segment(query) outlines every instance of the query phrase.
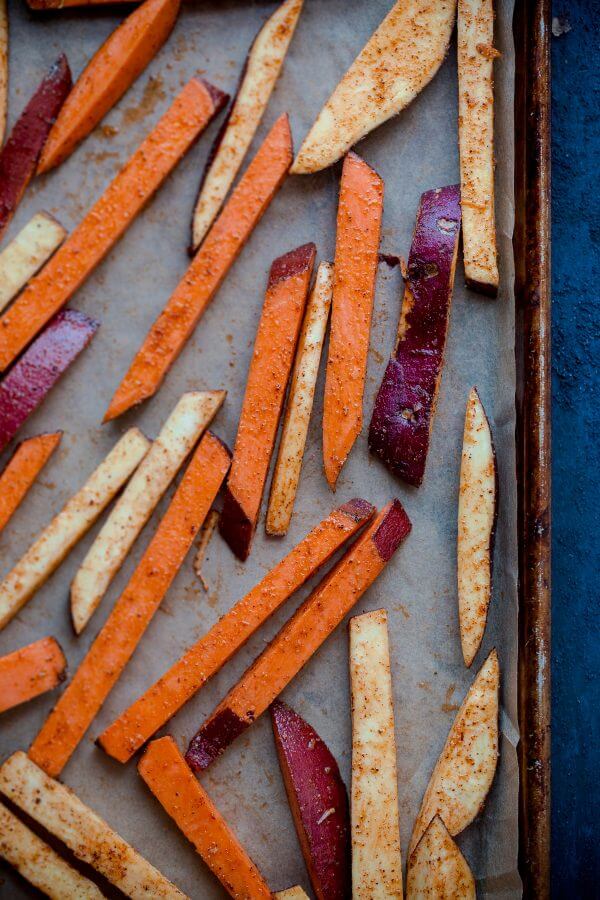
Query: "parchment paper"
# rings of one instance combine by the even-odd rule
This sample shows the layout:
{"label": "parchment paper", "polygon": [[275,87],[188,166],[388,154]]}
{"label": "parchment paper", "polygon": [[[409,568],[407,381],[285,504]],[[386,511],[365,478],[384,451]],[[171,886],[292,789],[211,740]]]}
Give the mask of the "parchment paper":
{"label": "parchment paper", "polygon": [[[322,475],[321,428],[323,371],[320,378],[298,498],[290,532],[284,540],[267,539],[261,523],[250,559],[240,565],[217,535],[213,538],[204,572],[211,589],[206,595],[192,571],[191,553],[125,672],[62,775],[67,784],[193,898],[221,898],[223,890],[139,779],[134,762],[123,768],[94,746],[93,739],[334,506],[358,494],[380,506],[395,494],[403,501],[415,526],[410,538],[355,610],[389,609],[398,753],[401,828],[404,852],[421,798],[458,706],[489,649],[498,647],[503,672],[501,763],[482,816],[457,839],[476,875],[480,897],[519,897],[521,889],[517,871],[517,654],[514,316],[511,236],[513,224],[513,85],[512,1],[498,2],[497,45],[503,54],[496,64],[497,206],[502,286],[496,302],[467,292],[459,265],[443,377],[424,484],[418,491],[399,482],[367,451],[366,432],[374,397],[394,342],[401,289],[399,270],[380,265],[365,400],[365,426],[332,496]],[[62,445],[0,539],[2,575],[14,564],[38,532],[77,489],[127,426],[136,422],[152,437],[185,389],[226,388],[230,393],[213,427],[232,447],[269,265],[275,257],[308,240],[316,241],[319,259],[333,258],[339,166],[317,175],[290,178],[263,219],[159,393],[150,404],[113,424],[99,425],[107,404],[146,332],[186,268],[191,213],[203,165],[218,124],[213,125],[70,304],[103,320],[95,340],[24,428],[21,436],[63,428]],[[61,168],[31,185],[9,232],[12,237],[37,209],[49,209],[71,230],[190,77],[198,71],[232,93],[247,47],[274,3],[198,2],[185,5],[171,40],[105,121]],[[440,73],[408,110],[360,143],[358,150],[386,181],[382,252],[408,254],[420,192],[458,180],[455,43]],[[496,544],[494,596],[482,649],[470,673],[463,665],[458,634],[455,551],[458,477],[465,402],[471,385],[477,384],[493,426],[499,469],[501,502]],[[275,756],[268,717],[262,717],[201,779],[274,890],[298,883],[309,888]],[[297,148],[324,100],[390,6],[390,1],[307,0],[289,55],[254,146],[254,151],[277,116],[288,110]],[[76,11],[34,18],[21,0],[10,3],[10,125],[59,51],[66,50],[75,76],[119,20],[123,11]],[[100,525],[85,538],[53,577],[0,636],[0,654],[51,633],[61,641],[73,673],[129,577],[158,521],[158,513],[144,532],[86,631],[77,640],[70,629],[68,585]],[[346,628],[341,626],[283,695],[316,728],[338,759],[347,785],[350,777],[350,726]],[[302,590],[168,726],[182,748],[205,717],[307,593]],[[56,698],[47,694],[0,719],[0,756],[28,746]],[[1,897],[27,896],[29,889],[5,866]]]}

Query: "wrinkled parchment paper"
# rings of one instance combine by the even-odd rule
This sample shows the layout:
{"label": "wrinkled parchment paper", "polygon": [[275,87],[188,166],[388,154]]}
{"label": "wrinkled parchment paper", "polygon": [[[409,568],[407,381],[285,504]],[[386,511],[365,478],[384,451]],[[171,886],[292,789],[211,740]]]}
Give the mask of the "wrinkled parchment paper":
{"label": "wrinkled parchment paper", "polygon": [[[502,283],[497,302],[468,293],[458,268],[444,373],[424,484],[418,491],[403,485],[367,452],[366,432],[374,397],[394,342],[401,290],[399,269],[380,265],[365,400],[365,426],[332,496],[322,475],[321,438],[322,371],[295,512],[288,537],[268,540],[261,523],[249,562],[240,565],[217,535],[212,539],[204,572],[211,589],[206,595],[193,572],[191,553],[124,674],[63,773],[63,780],[195,900],[222,897],[224,892],[145,787],[132,763],[124,768],[95,747],[92,740],[334,506],[358,494],[380,506],[396,493],[405,505],[415,526],[409,540],[357,607],[357,612],[384,606],[389,612],[398,753],[401,832],[405,850],[424,789],[458,706],[489,648],[498,647],[503,672],[501,763],[482,816],[457,839],[476,875],[481,897],[507,898],[521,895],[517,868],[517,595],[512,224],[513,220],[513,89],[512,2],[498,3],[497,38],[497,207]],[[225,388],[230,392],[213,428],[233,446],[246,376],[270,263],[275,257],[308,240],[316,241],[319,259],[333,258],[339,166],[311,177],[290,178],[263,219],[159,393],[149,405],[106,427],[99,424],[114,390],[146,332],[186,268],[191,213],[203,164],[218,125],[214,123],[70,304],[103,321],[95,340],[24,428],[21,436],[64,428],[63,442],[0,540],[3,575],[94,468],[126,427],[136,422],[152,437],[185,389]],[[185,5],[171,40],[122,100],[64,166],[31,186],[10,229],[12,237],[37,209],[48,209],[71,230],[166,108],[179,87],[199,71],[224,90],[234,91],[247,46],[274,3],[199,1]],[[458,180],[455,44],[438,75],[408,110],[363,141],[357,150],[386,180],[382,252],[407,256],[420,193]],[[463,665],[458,632],[456,586],[456,510],[461,440],[466,399],[470,386],[477,384],[493,426],[499,466],[501,502],[496,544],[494,596],[482,649],[470,673]],[[274,889],[308,881],[281,782],[268,719],[265,715],[203,776],[202,782]],[[280,112],[289,111],[297,148],[326,97],[390,6],[390,1],[307,0],[284,69],[254,144],[254,150]],[[53,59],[65,49],[75,75],[118,22],[122,12],[78,10],[34,18],[22,0],[11,2],[10,124]],[[0,636],[0,654],[51,633],[61,641],[73,673],[134,568],[159,518],[154,516],[84,634],[77,640],[70,629],[68,585],[100,525],[85,538],[53,577]],[[341,626],[283,695],[316,728],[338,759],[347,785],[350,777],[350,723],[346,628]],[[300,601],[303,590],[168,725],[181,747]],[[47,694],[0,719],[0,755],[28,746],[55,699]],[[28,889],[4,866],[1,897],[26,897]]]}

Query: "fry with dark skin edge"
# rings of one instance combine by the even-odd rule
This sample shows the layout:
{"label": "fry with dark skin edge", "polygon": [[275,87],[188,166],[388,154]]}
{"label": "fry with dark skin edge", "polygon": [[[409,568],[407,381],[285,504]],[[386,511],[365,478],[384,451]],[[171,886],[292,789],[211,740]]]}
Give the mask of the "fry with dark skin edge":
{"label": "fry with dark skin edge", "polygon": [[17,447],[13,455],[0,476],[0,531],[2,531],[33,485],[39,474],[61,441],[63,432],[57,432],[38,435],[23,441]]}
{"label": "fry with dark skin edge", "polygon": [[223,506],[219,521],[219,531],[237,557],[242,560],[247,559],[257,525],[266,482],[302,322],[316,253],[315,244],[308,243],[275,260],[271,266],[264,304],[251,360],[230,472],[225,490]]}
{"label": "fry with dark skin edge", "polygon": [[9,371],[0,383],[0,452],[5,448],[32,413],[36,410],[56,383],[91,341],[101,324],[75,309],[67,309],[59,312]]}
{"label": "fry with dark skin edge", "polygon": [[0,153],[0,240],[8,226],[36,169],[39,158],[51,127],[71,88],[71,74],[66,56],[62,54],[50,69],[14,126]]}
{"label": "fry with dark skin edge", "polygon": [[266,710],[341,622],[344,617],[383,570],[411,529],[411,523],[397,498],[383,508],[365,533],[360,537],[303,603],[205,722],[190,743],[186,758],[194,770],[204,770],[242,733]]}
{"label": "fry with dark skin edge", "polygon": [[207,82],[194,78],[182,89],[169,108],[63,245],[25,289],[13,305],[0,320],[0,371],[11,363],[58,309],[64,305],[111,249],[179,161],[226,102],[226,96]]}
{"label": "fry with dark skin edge", "polygon": [[292,709],[280,701],[275,701],[271,707],[271,717],[276,748],[282,775],[299,842],[314,892],[319,900],[346,900],[351,894],[350,862],[350,820],[347,791],[340,774],[337,762],[328,748],[313,728]]}
{"label": "fry with dark skin edge", "polygon": [[67,663],[60,645],[53,637],[45,637],[0,658],[0,713],[12,708],[54,688],[64,680]]}
{"label": "fry with dark skin edge", "polygon": [[349,153],[344,161],[339,196],[330,337],[326,376],[323,412],[323,458],[325,474],[330,487],[334,490],[341,470],[362,428],[362,409],[381,228],[384,186],[376,172],[354,153]]}
{"label": "fry with dark skin edge", "polygon": [[449,320],[461,221],[460,190],[458,184],[429,191],[422,194],[407,269],[407,280],[399,325],[397,346],[389,362],[375,401],[369,432],[369,447],[372,453],[379,456],[390,470],[411,485],[419,486],[423,479],[441,375]]}
{"label": "fry with dark skin edge", "polygon": [[219,490],[230,464],[230,453],[220,440],[208,431],[200,442],[171,502],[142,558],[124,591],[68,686],[30,747],[29,757],[51,775],[58,775],[76,748],[127,664],[183,562]]}
{"label": "fry with dark skin edge", "polygon": [[42,152],[37,171],[41,174],[59,165],[67,159],[79,143],[93,130],[142,72],[157,53],[168,37],[175,23],[179,10],[180,0],[146,0],[113,32],[94,55],[74,85],[49,134]]}
{"label": "fry with dark skin edge", "polygon": [[104,417],[105,422],[115,418],[156,393],[170,368],[174,363],[243,247],[286,177],[292,158],[292,140],[287,114],[277,120],[239,182],[163,311],[154,323],[114,395]]}
{"label": "fry with dark skin edge", "polygon": [[198,691],[237,651],[276,610],[331,558],[334,553],[374,515],[374,507],[365,500],[355,499],[334,510],[294,548],[243,598],[239,601],[150,688],[100,735],[97,742],[110,755],[124,763]]}
{"label": "fry with dark skin edge", "polygon": [[163,808],[194,847],[231,897],[241,900],[271,900],[272,894],[258,870],[190,769],[171,736],[166,736],[150,743],[138,765],[139,773]]}

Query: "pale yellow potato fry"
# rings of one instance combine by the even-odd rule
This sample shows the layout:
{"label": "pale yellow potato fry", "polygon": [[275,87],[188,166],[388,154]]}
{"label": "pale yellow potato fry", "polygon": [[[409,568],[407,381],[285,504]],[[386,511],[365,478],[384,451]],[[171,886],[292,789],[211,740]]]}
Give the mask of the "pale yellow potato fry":
{"label": "pale yellow potato fry", "polygon": [[493,0],[458,0],[457,37],[459,101],[459,139],[461,182],[462,230],[465,278],[469,286],[486,294],[496,296],[499,281],[496,238],[494,190],[494,114],[493,59],[499,54],[493,49],[494,26]]}
{"label": "pale yellow potato fry", "polygon": [[211,509],[201,529],[196,553],[193,565],[195,574],[200,580],[205,591],[208,591],[208,585],[203,575],[202,569],[205,561],[207,549],[216,526],[219,520],[219,514],[215,509]]}
{"label": "pale yellow potato fry", "polygon": [[409,850],[410,855],[434,816],[439,815],[451,835],[456,836],[469,825],[481,810],[493,780],[498,760],[498,725],[500,670],[496,651],[492,650],[475,679],[458,712],[440,756],[435,766],[413,829]]}
{"label": "pale yellow potato fry", "polygon": [[492,588],[493,541],[496,513],[496,463],[490,426],[476,388],[472,388],[467,403],[463,439],[458,510],[457,563],[459,622],[463,657],[466,665],[470,667],[479,649],[485,629]]}
{"label": "pale yellow potato fry", "polygon": [[137,538],[173,479],[224,401],[226,391],[186,392],[180,399],[155,440],[141,465],[131,480],[100,531],[85,557],[71,585],[71,611],[74,629],[79,635],[90,619]]}
{"label": "pale yellow potato fry", "polygon": [[401,900],[403,896],[393,701],[386,611],[381,609],[351,618],[349,627],[352,728],[351,836],[352,840],[352,900]]}
{"label": "pale yellow potato fry", "polygon": [[138,428],[131,428],[117,443],[81,488],[67,503],[59,514],[53,519],[0,584],[0,630],[6,625],[54,572],[77,543],[86,533],[136,469],[147,452],[150,443]]}
{"label": "pale yellow potato fry", "polygon": [[19,233],[0,254],[0,311],[5,308],[50,257],[65,239],[67,232],[59,222],[48,213],[43,211],[35,214]]}
{"label": "pale yellow potato fry", "polygon": [[476,890],[474,878],[467,862],[440,818],[436,816],[431,822],[409,859],[407,875],[407,887],[406,900],[476,900]]}
{"label": "pale yellow potato fry", "polygon": [[278,900],[309,900],[309,898],[301,887],[297,886],[278,892],[275,892],[274,897]]}
{"label": "pale yellow potato fry", "polygon": [[0,768],[0,791],[25,813],[68,847],[77,858],[90,865],[132,900],[146,900],[150,897],[172,900],[185,900],[186,896],[132,847],[102,819],[79,799],[71,789],[47,775],[21,751],[16,751]]}
{"label": "pale yellow potato fry", "polygon": [[79,873],[5,807],[0,803],[0,856],[16,869],[21,876],[52,900],[101,900],[104,896],[96,885]]}
{"label": "pale yellow potato fry", "polygon": [[293,369],[277,459],[273,474],[266,523],[266,532],[272,535],[286,535],[291,519],[300,476],[322,351],[331,304],[333,287],[333,265],[328,262],[321,262],[318,268],[315,282],[307,305]]}
{"label": "pale yellow potato fry", "polygon": [[7,118],[8,96],[8,23],[7,0],[0,0],[0,147],[3,145]]}
{"label": "pale yellow potato fry", "polygon": [[259,31],[248,53],[240,84],[224,127],[224,133],[217,138],[214,156],[202,183],[193,218],[193,249],[198,248],[216,217],[232,185],[259,125],[279,75],[303,5],[303,0],[285,0],[275,11]]}
{"label": "pale yellow potato fry", "polygon": [[456,0],[398,0],[347,71],[322,109],[303,143],[291,169],[292,174],[303,174],[319,171],[336,162],[363,137],[406,107],[435,75],[446,55],[455,18]]}

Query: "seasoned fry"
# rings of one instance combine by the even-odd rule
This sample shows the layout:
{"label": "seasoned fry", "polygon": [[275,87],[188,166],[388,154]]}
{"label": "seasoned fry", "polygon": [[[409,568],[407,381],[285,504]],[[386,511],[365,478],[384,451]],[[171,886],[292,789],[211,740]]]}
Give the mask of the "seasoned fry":
{"label": "seasoned fry", "polygon": [[187,392],[180,399],[152,445],[143,463],[130,482],[87,553],[71,585],[71,610],[74,629],[79,634],[84,629],[149,518],[188,455],[223,403],[225,391]]}
{"label": "seasoned fry", "polygon": [[0,475],[0,532],[4,528],[34,483],[40,472],[61,441],[62,432],[42,434],[26,440],[18,445],[12,457]]}
{"label": "seasoned fry", "polygon": [[53,637],[46,637],[0,658],[0,713],[16,706],[54,688],[64,680],[67,663],[60,645]]}
{"label": "seasoned fry", "polygon": [[82,487],[67,503],[61,512],[52,520],[0,585],[0,630],[8,623],[58,567],[75,545],[85,534],[129,478],[148,450],[149,442],[137,428],[131,428],[117,443]]}
{"label": "seasoned fry", "polygon": [[206,555],[207,549],[214,531],[219,519],[219,513],[215,510],[211,510],[208,515],[200,533],[197,550],[194,560],[194,572],[201,582],[204,590],[208,592],[208,585],[203,575],[202,570]]}
{"label": "seasoned fry", "polygon": [[0,791],[18,807],[46,830],[65,844],[77,858],[90,865],[132,900],[147,900],[151,897],[167,900],[187,900],[186,896],[126,842],[102,819],[79,799],[72,790],[47,775],[21,751],[16,751],[0,768]]}
{"label": "seasoned fry", "polygon": [[466,860],[448,832],[440,817],[435,815],[409,859],[407,877],[407,889],[406,900],[476,900],[476,890],[475,881]]}
{"label": "seasoned fry", "polygon": [[0,252],[0,312],[7,306],[63,242],[67,233],[61,224],[47,212],[43,211],[35,214],[14,239]]}
{"label": "seasoned fry", "polygon": [[267,533],[274,535],[285,535],[289,527],[298,486],[321,356],[331,302],[333,281],[333,265],[323,261],[318,268],[315,283],[307,306],[294,364],[278,453],[273,475],[266,524]]}
{"label": "seasoned fry", "polygon": [[275,892],[274,897],[278,900],[310,900],[302,888],[298,886],[292,887],[281,891]]}

